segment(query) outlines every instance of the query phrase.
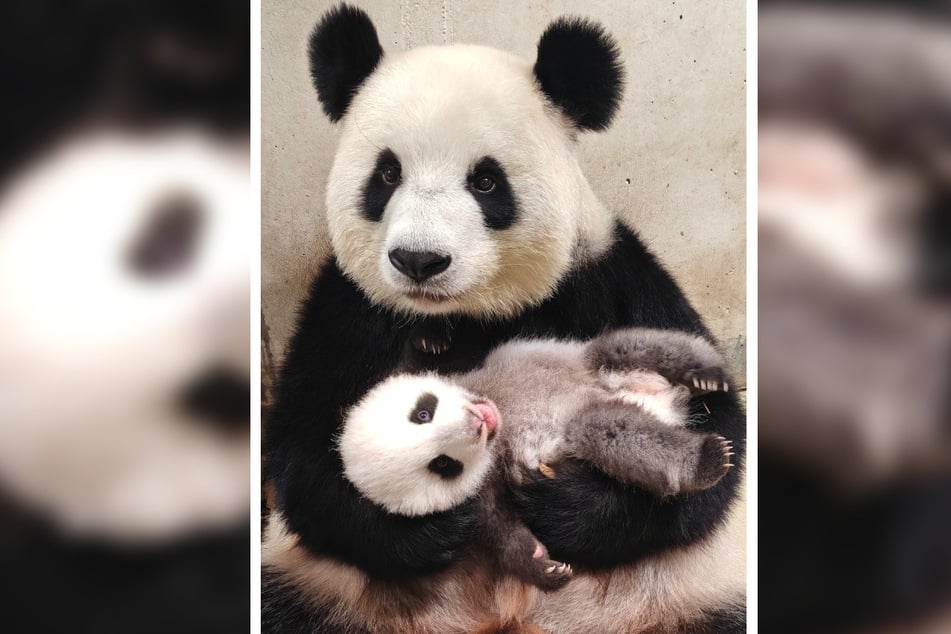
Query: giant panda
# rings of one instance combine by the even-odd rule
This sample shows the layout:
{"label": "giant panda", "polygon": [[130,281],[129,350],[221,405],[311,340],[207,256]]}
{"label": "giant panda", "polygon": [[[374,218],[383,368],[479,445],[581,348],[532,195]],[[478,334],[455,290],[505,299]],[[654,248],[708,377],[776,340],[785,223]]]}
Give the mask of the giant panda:
{"label": "giant panda", "polygon": [[342,129],[327,187],[326,206],[333,258],[317,272],[299,318],[276,388],[264,438],[265,469],[275,497],[263,550],[262,613],[264,631],[466,631],[526,613],[525,627],[553,622],[557,631],[741,631],[744,627],[743,507],[740,492],[746,419],[732,391],[690,400],[690,414],[705,431],[736,440],[736,465],[710,490],[665,499],[589,471],[533,478],[509,492],[520,517],[556,559],[634,579],[625,584],[572,584],[556,594],[540,596],[490,584],[492,574],[469,550],[476,524],[475,512],[438,512],[416,517],[396,517],[366,499],[345,479],[336,440],[344,413],[374,385],[407,363],[418,371],[461,372],[478,367],[493,348],[511,339],[545,337],[587,340],[612,327],[639,326],[681,330],[711,339],[710,333],[674,281],[633,233],[597,200],[575,157],[579,134],[608,127],[620,102],[623,78],[616,45],[602,27],[584,19],[558,18],[541,35],[535,65],[495,49],[468,45],[420,48],[385,57],[369,15],[343,4],[325,13],[309,39],[310,70],[324,113]]}

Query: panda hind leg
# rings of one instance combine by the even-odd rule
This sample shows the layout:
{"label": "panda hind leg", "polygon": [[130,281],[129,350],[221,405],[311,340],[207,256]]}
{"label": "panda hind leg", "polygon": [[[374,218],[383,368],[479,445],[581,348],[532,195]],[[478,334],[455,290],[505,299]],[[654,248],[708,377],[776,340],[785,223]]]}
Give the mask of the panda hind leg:
{"label": "panda hind leg", "polygon": [[584,461],[610,477],[626,484],[632,484],[660,496],[668,496],[705,490],[715,485],[731,469],[732,442],[720,436],[661,423],[639,407],[627,404],[607,401],[590,404],[568,424],[565,435],[566,447],[570,456]]}
{"label": "panda hind leg", "polygon": [[527,527],[520,523],[509,528],[512,528],[499,544],[500,569],[528,584],[532,585],[546,592],[551,592],[563,588],[573,577],[573,569],[569,564],[550,559],[548,551]]}
{"label": "panda hind leg", "polygon": [[711,343],[702,337],[681,331],[641,328],[627,328],[607,332],[589,342],[585,351],[585,358],[589,369],[596,372],[619,373],[638,371],[656,372],[674,385],[684,385],[694,393],[731,390],[731,385],[723,358]]}
{"label": "panda hind leg", "polygon": [[572,579],[573,571],[570,565],[551,559],[547,549],[520,520],[514,510],[505,506],[501,501],[503,497],[498,490],[494,496],[483,496],[483,506],[484,518],[482,536],[486,546],[494,556],[500,571],[547,592],[555,591],[565,586]]}

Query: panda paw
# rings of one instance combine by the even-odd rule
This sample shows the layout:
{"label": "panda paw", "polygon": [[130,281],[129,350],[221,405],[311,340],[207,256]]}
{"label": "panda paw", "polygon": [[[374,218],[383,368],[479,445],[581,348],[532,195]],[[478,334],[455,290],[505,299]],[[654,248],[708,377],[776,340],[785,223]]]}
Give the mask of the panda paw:
{"label": "panda paw", "polygon": [[432,355],[438,355],[443,353],[449,349],[451,341],[448,338],[430,334],[429,336],[421,335],[415,337],[411,339],[411,344],[416,351]]}
{"label": "panda paw", "polygon": [[690,492],[705,490],[717,484],[726,474],[733,465],[731,461],[734,454],[732,442],[721,436],[709,435],[704,440],[699,451],[697,465],[691,485],[688,487]]}
{"label": "panda paw", "polygon": [[571,579],[573,575],[572,567],[569,564],[546,558],[533,560],[534,572],[532,582],[538,588],[546,592],[552,592],[560,589],[566,585]]}
{"label": "panda paw", "polygon": [[682,377],[680,382],[690,388],[691,392],[695,394],[700,394],[712,392],[729,392],[731,388],[726,372],[722,367],[714,366],[688,370]]}

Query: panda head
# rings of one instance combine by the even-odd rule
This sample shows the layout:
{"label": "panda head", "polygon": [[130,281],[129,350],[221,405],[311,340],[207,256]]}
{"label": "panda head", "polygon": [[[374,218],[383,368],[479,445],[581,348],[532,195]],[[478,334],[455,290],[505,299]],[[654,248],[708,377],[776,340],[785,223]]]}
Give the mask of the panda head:
{"label": "panda head", "polygon": [[491,401],[470,394],[462,388],[434,375],[413,376],[399,375],[388,379],[371,390],[348,414],[338,443],[346,477],[364,496],[393,513],[412,516],[429,514],[454,508],[475,494],[483,483],[493,462],[492,449],[500,420],[498,410]]}
{"label": "panda head", "polygon": [[89,127],[64,137],[27,165],[0,195],[0,403],[0,492],[50,520],[65,533],[138,543],[177,539],[194,531],[229,526],[247,513],[249,376],[248,158],[239,145],[189,127],[139,131]]}
{"label": "panda head", "polygon": [[330,237],[338,264],[375,302],[411,314],[466,314],[484,318],[511,316],[549,296],[572,265],[601,254],[610,242],[612,219],[594,195],[576,159],[577,132],[604,129],[611,122],[621,99],[622,71],[615,42],[597,25],[582,19],[560,19],[551,24],[540,39],[536,64],[494,49],[471,45],[421,47],[398,55],[384,56],[371,20],[362,11],[343,5],[327,13],[312,32],[309,51],[312,78],[325,113],[342,127],[338,150],[329,176],[326,200]]}

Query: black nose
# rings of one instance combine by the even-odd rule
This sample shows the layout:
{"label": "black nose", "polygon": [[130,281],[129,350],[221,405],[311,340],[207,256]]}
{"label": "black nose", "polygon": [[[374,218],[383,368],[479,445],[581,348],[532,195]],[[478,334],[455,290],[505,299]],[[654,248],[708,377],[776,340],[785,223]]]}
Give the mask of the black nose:
{"label": "black nose", "polygon": [[422,282],[446,270],[451,262],[451,256],[429,252],[417,252],[400,249],[394,249],[389,254],[389,260],[398,271],[417,282]]}

